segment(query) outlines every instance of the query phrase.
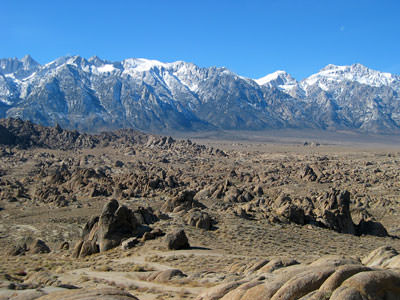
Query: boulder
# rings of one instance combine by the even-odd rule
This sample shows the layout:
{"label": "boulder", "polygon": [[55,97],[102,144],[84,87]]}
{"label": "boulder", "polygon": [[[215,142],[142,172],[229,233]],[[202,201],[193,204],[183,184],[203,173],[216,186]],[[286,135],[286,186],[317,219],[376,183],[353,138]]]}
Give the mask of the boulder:
{"label": "boulder", "polygon": [[318,199],[319,208],[317,211],[317,221],[327,228],[334,230],[340,233],[356,234],[356,229],[351,217],[350,210],[350,193],[347,191],[341,191],[333,189],[329,192],[328,192],[323,196]]}
{"label": "boulder", "polygon": [[166,245],[169,250],[173,250],[188,249],[190,248],[190,243],[189,245],[188,239],[183,229],[178,229],[166,235],[165,240]]}
{"label": "boulder", "polygon": [[318,177],[313,168],[312,168],[308,165],[306,165],[301,176],[304,179],[308,181],[315,181],[319,178]]}
{"label": "boulder", "polygon": [[254,288],[262,284],[264,282],[255,280],[243,284],[241,285],[237,288],[228,292],[225,296],[220,299],[223,300],[238,300],[242,299],[249,289],[250,289]]}
{"label": "boulder", "polygon": [[266,273],[266,272],[270,273],[278,269],[290,266],[299,264],[299,262],[297,260],[289,258],[275,258],[277,259],[273,259],[263,266],[258,270],[258,273]]}
{"label": "boulder", "polygon": [[[293,199],[287,194],[282,194],[274,200],[268,199],[259,199],[240,206],[234,205],[231,209],[235,215],[247,219],[266,218],[272,223],[293,223],[301,225],[311,224],[315,226],[326,228],[342,233],[357,235],[361,235],[366,234],[384,237],[389,235],[387,231],[382,224],[373,220],[366,210],[363,211],[361,220],[358,225],[354,224],[350,211],[350,192],[333,189],[317,197],[313,196]],[[238,202],[235,195],[231,200],[230,192],[236,190],[231,188],[225,196],[229,198],[229,202]]]}
{"label": "boulder", "polygon": [[145,208],[143,207],[138,207],[133,213],[138,223],[142,225],[149,225],[159,221],[159,219],[155,213],[154,213],[152,208],[150,207]]}
{"label": "boulder", "polygon": [[79,257],[85,257],[94,254],[99,253],[99,247],[96,243],[96,241],[90,240],[85,240],[87,241],[83,241],[79,254]]}
{"label": "boulder", "polygon": [[60,250],[69,250],[70,246],[69,242],[65,241],[61,243],[59,249]]}
{"label": "boulder", "polygon": [[37,239],[30,245],[29,249],[30,247],[29,251],[34,254],[45,253],[50,253],[51,250],[50,249],[43,240]]}
{"label": "boulder", "polygon": [[8,253],[9,255],[14,256],[23,255],[27,252],[34,254],[38,254],[49,253],[52,251],[50,249],[44,241],[40,239],[35,239],[31,237],[27,237],[20,240]]}
{"label": "boulder", "polygon": [[180,278],[187,277],[181,270],[177,269],[169,269],[167,270],[154,272],[145,280],[149,281],[160,282],[160,283],[167,282],[175,278]]}
{"label": "boulder", "polygon": [[275,201],[273,205],[275,214],[277,215],[278,219],[285,223],[288,222],[292,222],[300,225],[304,225],[305,223],[305,214],[303,209],[294,204],[291,198],[287,195],[280,195]]}
{"label": "boulder", "polygon": [[167,200],[163,205],[161,209],[162,211],[167,212],[174,212],[187,211],[193,208],[197,207],[201,208],[205,208],[206,207],[199,202],[193,199],[196,193],[195,191],[189,190],[184,190],[186,191],[179,192],[176,196],[172,198]]}
{"label": "boulder", "polygon": [[132,211],[125,206],[119,206],[117,200],[110,200],[104,207],[99,219],[98,224],[98,239],[99,247],[101,252],[105,251],[120,245],[122,239],[127,238],[133,236],[136,229],[138,225],[136,218],[132,215]]}
{"label": "boulder", "polygon": [[79,240],[75,245],[72,252],[72,257],[77,258],[79,257],[81,250],[82,246],[84,242],[83,240]]}
{"label": "boulder", "polygon": [[382,266],[389,264],[387,263],[391,261],[395,258],[400,256],[397,250],[390,246],[383,246],[376,249],[369,254],[369,255],[362,259],[362,263],[367,266],[372,267],[384,267]]}
{"label": "boulder", "polygon": [[[310,264],[300,264],[282,267],[273,271],[265,269],[273,260],[266,264],[267,260],[259,261],[251,267],[257,269],[255,274],[259,277],[252,276],[252,272],[248,272],[246,277],[240,281],[235,281],[210,288],[199,295],[195,300],[204,300],[208,299],[219,300],[293,300],[371,300],[400,299],[400,275],[396,266],[392,270],[371,268],[362,264],[359,259],[336,256],[328,256],[318,259]],[[366,257],[362,262],[380,266],[385,265],[390,266],[389,261],[396,260],[399,255],[395,250],[389,247],[381,247]]]}
{"label": "boulder", "polygon": [[382,237],[388,236],[389,235],[387,231],[384,226],[380,223],[376,221],[372,220],[369,220],[361,219],[360,223],[357,226],[357,234],[360,235],[372,235]]}
{"label": "boulder", "polygon": [[356,274],[361,272],[370,271],[371,269],[365,266],[359,265],[342,265],[344,266],[339,266],[333,274],[323,283],[319,289],[320,292],[323,293],[327,294],[331,293],[335,290],[347,279]]}
{"label": "boulder", "polygon": [[385,270],[376,270],[374,271],[367,271],[358,273],[343,282],[340,289],[335,290],[330,298],[332,300],[350,300],[357,299],[358,296],[361,299],[372,299],[376,300],[395,299],[400,299],[400,275],[394,272]]}
{"label": "boulder", "polygon": [[121,248],[124,250],[128,250],[135,247],[139,242],[139,239],[137,237],[134,237],[130,238],[126,240],[124,240],[121,244]]}
{"label": "boulder", "polygon": [[111,249],[120,245],[122,241],[132,238],[138,238],[151,229],[146,225],[148,225],[158,221],[158,217],[154,214],[152,209],[140,207],[134,211],[123,205],[119,205],[118,201],[113,199],[106,203],[103,208],[102,212],[100,216],[94,216],[88,221],[83,230],[82,236],[82,240],[78,242],[74,248],[73,255],[75,257],[82,257]]}
{"label": "boulder", "polygon": [[298,299],[319,288],[326,279],[335,271],[334,267],[330,266],[326,266],[313,270],[308,270],[295,276],[286,282],[274,295],[270,300],[287,300]]}
{"label": "boulder", "polygon": [[197,300],[216,300],[220,299],[229,292],[235,289],[243,284],[249,282],[245,280],[241,280],[243,281],[236,281],[222,284],[211,288],[201,293],[196,299]]}
{"label": "boulder", "polygon": [[192,209],[185,215],[184,219],[186,223],[187,224],[201,229],[210,230],[213,222],[211,218],[207,212],[199,210],[200,209]]}

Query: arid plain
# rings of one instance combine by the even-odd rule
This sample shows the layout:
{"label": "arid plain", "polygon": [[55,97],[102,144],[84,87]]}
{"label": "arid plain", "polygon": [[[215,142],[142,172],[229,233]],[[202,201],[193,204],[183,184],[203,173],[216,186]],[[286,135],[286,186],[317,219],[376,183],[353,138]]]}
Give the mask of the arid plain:
{"label": "arid plain", "polygon": [[[354,274],[380,273],[388,281],[397,283],[400,265],[396,249],[400,251],[400,150],[398,142],[390,137],[359,137],[324,134],[304,136],[299,133],[275,133],[269,136],[241,133],[222,137],[198,135],[191,140],[181,137],[165,137],[126,131],[90,136],[55,128],[46,128],[14,120],[0,123],[7,130],[0,153],[0,220],[1,278],[0,299],[135,299],[258,299],[399,299],[399,288],[385,284],[380,295],[368,294],[368,288],[358,291],[363,298],[340,297],[335,290],[354,288],[349,281]],[[321,288],[341,267],[352,269],[333,289]],[[274,289],[267,286],[270,282],[276,282]],[[318,276],[310,281],[307,276]]]}

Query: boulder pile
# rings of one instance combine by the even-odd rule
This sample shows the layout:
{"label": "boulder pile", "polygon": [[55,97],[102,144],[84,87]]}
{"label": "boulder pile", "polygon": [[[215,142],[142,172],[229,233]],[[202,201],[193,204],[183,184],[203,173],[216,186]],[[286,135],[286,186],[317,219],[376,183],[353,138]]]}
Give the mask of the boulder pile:
{"label": "boulder pile", "polygon": [[297,264],[292,261],[288,264],[279,263],[277,260],[269,262],[267,260],[262,263],[258,262],[248,265],[245,279],[219,285],[203,292],[195,300],[273,300],[282,299],[289,300],[293,299],[310,300],[369,300],[400,299],[400,275],[399,270],[400,256],[396,250],[390,247],[380,247],[361,260],[357,259],[335,256],[323,257],[309,264]]}
{"label": "boulder pile", "polygon": [[292,199],[289,195],[283,194],[278,197],[274,200],[259,200],[247,203],[235,209],[234,213],[239,216],[250,218],[258,216],[269,219],[272,223],[293,223],[301,225],[311,224],[317,226],[333,230],[337,232],[356,235],[363,235],[388,236],[388,233],[382,224],[371,218],[365,217],[360,220],[359,224],[354,224],[350,210],[350,193],[345,190],[343,191],[332,189],[313,199],[307,197],[303,199]]}
{"label": "boulder pile", "polygon": [[151,231],[149,225],[157,221],[158,219],[153,213],[152,208],[143,208],[141,207],[134,211],[123,205],[119,205],[118,201],[114,199],[106,203],[100,216],[95,216],[90,219],[85,226],[82,233],[82,238],[75,246],[73,252],[73,257],[84,257],[92,254],[109,250],[120,245],[122,241],[126,240],[133,237],[141,237],[147,232]]}

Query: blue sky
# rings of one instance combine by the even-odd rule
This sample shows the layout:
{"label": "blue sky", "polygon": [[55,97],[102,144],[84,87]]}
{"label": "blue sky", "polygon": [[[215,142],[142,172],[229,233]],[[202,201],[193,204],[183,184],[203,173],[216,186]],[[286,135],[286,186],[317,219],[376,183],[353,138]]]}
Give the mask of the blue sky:
{"label": "blue sky", "polygon": [[400,0],[277,0],[196,0],[155,0],[131,1],[114,0],[110,1],[74,0],[62,1],[28,0],[7,0],[1,2],[0,34],[2,41],[0,48],[0,57],[21,57],[28,54],[41,63],[46,63],[60,56],[78,54],[87,58],[96,55],[104,59],[119,60],[130,57],[143,57],[169,62],[179,60],[189,61],[203,67],[214,66],[224,66],[241,75],[252,78],[258,78],[279,69],[284,69],[298,79],[309,76],[328,64],[350,64],[358,62],[375,69],[400,74]]}

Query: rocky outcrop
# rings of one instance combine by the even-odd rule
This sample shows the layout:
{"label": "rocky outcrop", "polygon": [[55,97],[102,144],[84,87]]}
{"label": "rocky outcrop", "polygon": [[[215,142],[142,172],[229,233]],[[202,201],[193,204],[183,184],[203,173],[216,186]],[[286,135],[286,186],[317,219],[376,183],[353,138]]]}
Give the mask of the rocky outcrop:
{"label": "rocky outcrop", "polygon": [[272,271],[263,268],[269,264],[262,261],[263,266],[254,271],[254,266],[259,266],[260,262],[249,265],[244,270],[253,270],[252,272],[246,272],[245,279],[220,285],[207,290],[198,296],[195,300],[276,300],[280,299],[291,300],[297,299],[308,300],[344,300],[367,299],[381,300],[390,299],[400,299],[400,274],[394,263],[400,255],[393,249],[389,247],[383,247],[374,251],[368,256],[362,260],[364,264],[359,260],[331,256],[319,259],[311,264],[282,265]]}
{"label": "rocky outcrop", "polygon": [[308,181],[316,181],[318,178],[318,176],[312,167],[308,165],[306,165],[302,174],[301,173],[301,178]]}
{"label": "rocky outcrop", "polygon": [[114,199],[106,203],[100,216],[94,216],[88,221],[83,230],[82,239],[76,245],[73,251],[73,257],[82,257],[96,253],[106,251],[120,245],[123,240],[135,237],[140,237],[146,232],[152,230],[147,226],[158,220],[158,219],[153,213],[151,208],[143,208],[141,207],[134,211],[123,205],[119,205],[118,201]]}
{"label": "rocky outcrop", "polygon": [[185,215],[184,219],[186,223],[187,224],[195,227],[201,229],[210,230],[214,221],[212,219],[207,212],[203,211],[199,209],[196,208],[191,210]]}
{"label": "rocky outcrop", "polygon": [[362,234],[368,235],[372,235],[382,237],[388,236],[389,235],[385,227],[380,223],[371,219],[361,219],[359,223],[356,227],[357,233],[359,235],[364,235]]}
{"label": "rocky outcrop", "polygon": [[85,148],[92,148],[100,143],[98,138],[87,134],[82,134],[76,131],[63,130],[58,124],[54,127],[46,127],[34,124],[28,121],[23,121],[19,119],[0,119],[0,130],[3,134],[3,138],[0,141],[1,144],[13,146],[18,146],[22,148],[39,147],[53,149],[60,149],[65,150],[84,147]]}
{"label": "rocky outcrop", "polygon": [[316,217],[316,221],[320,223],[324,226],[328,228],[336,231],[342,233],[356,234],[356,229],[351,217],[350,210],[350,193],[347,191],[341,191],[333,189],[317,199],[317,204],[320,204],[315,211]]}
{"label": "rocky outcrop", "polygon": [[165,238],[165,242],[167,249],[172,250],[176,250],[187,249],[191,248],[187,237],[184,230],[182,229],[177,229],[172,232],[167,234]]}
{"label": "rocky outcrop", "polygon": [[332,189],[313,199],[306,197],[302,199],[297,198],[293,199],[288,194],[282,194],[274,200],[268,200],[260,199],[255,202],[251,202],[241,206],[235,207],[233,213],[238,216],[245,218],[253,218],[257,217],[266,218],[274,223],[293,223],[301,225],[311,224],[317,226],[333,230],[337,232],[356,235],[363,235],[388,236],[388,233],[382,224],[374,220],[366,214],[364,214],[358,225],[353,222],[350,210],[350,194],[347,190],[342,191],[340,190]]}
{"label": "rocky outcrop", "polygon": [[12,247],[8,254],[12,256],[14,256],[23,255],[27,253],[36,254],[50,253],[51,251],[50,249],[44,241],[40,239],[35,239],[31,237],[27,237],[20,240],[16,245]]}
{"label": "rocky outcrop", "polygon": [[167,269],[169,270],[159,271],[153,272],[153,273],[149,275],[146,279],[147,281],[151,281],[163,283],[170,281],[174,279],[178,279],[183,278],[188,276],[181,271],[182,270],[176,269]]}
{"label": "rocky outcrop", "polygon": [[196,194],[196,192],[191,190],[185,190],[181,192],[180,192],[174,197],[167,200],[163,205],[161,209],[162,211],[167,212],[176,212],[187,211],[191,209],[196,207],[200,208],[204,208],[206,207],[199,202],[193,199]]}
{"label": "rocky outcrop", "polygon": [[370,253],[369,255],[363,258],[362,263],[372,268],[376,268],[376,267],[388,269],[392,268],[396,268],[400,269],[400,256],[398,251],[392,247],[390,246],[383,246],[379,248],[378,248]]}

